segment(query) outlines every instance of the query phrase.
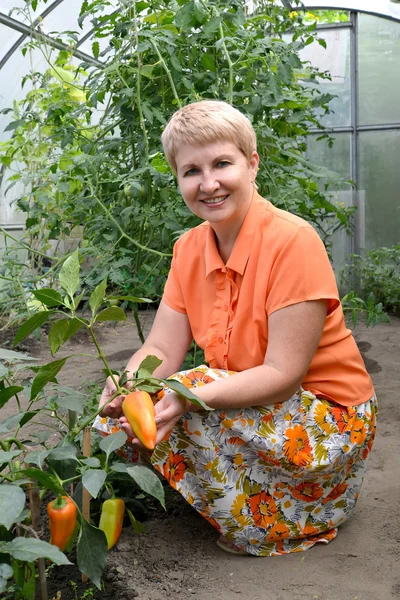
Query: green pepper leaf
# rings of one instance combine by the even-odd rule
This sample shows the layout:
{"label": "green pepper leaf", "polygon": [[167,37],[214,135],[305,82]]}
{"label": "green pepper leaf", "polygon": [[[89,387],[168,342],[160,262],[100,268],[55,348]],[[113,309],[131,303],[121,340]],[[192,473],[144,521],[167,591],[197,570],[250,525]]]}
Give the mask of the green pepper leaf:
{"label": "green pepper leaf", "polygon": [[69,330],[69,318],[63,318],[56,321],[51,327],[48,335],[48,339],[53,357],[64,342],[67,334]]}
{"label": "green pepper leaf", "polygon": [[146,526],[137,520],[129,509],[126,509],[127,512],[129,517],[130,521],[135,533],[139,534],[146,533]]}
{"label": "green pepper leaf", "polygon": [[53,312],[47,310],[36,313],[25,322],[21,326],[18,330],[15,336],[13,343],[13,347],[14,347],[47,321],[52,313]]}
{"label": "green pepper leaf", "polygon": [[107,284],[107,279],[105,279],[94,289],[90,296],[89,301],[89,305],[91,309],[93,314],[95,313],[98,308],[103,302],[105,300],[105,296]]}
{"label": "green pepper leaf", "polygon": [[126,315],[123,309],[119,307],[109,307],[100,312],[96,317],[96,321],[104,322],[105,321],[122,321],[127,319]]}
{"label": "green pepper leaf", "polygon": [[55,546],[47,542],[35,538],[17,537],[10,542],[0,542],[0,553],[7,553],[17,560],[30,562],[42,557],[47,558],[57,565],[65,565],[72,564],[62,552]]}
{"label": "green pepper leaf", "polygon": [[13,568],[8,564],[4,563],[0,563],[0,593],[2,593],[5,591],[7,583],[7,579],[9,579],[13,574]]}
{"label": "green pepper leaf", "polygon": [[23,391],[24,388],[20,386],[10,386],[5,388],[0,391],[0,408],[1,408],[14,396],[19,392]]}
{"label": "green pepper leaf", "polygon": [[79,286],[79,273],[80,269],[79,258],[79,253],[78,248],[65,260],[59,274],[59,280],[62,287],[65,291],[68,294],[73,297]]}
{"label": "green pepper leaf", "polygon": [[57,291],[50,288],[43,288],[39,290],[32,290],[32,294],[43,304],[48,307],[54,307],[62,305],[63,303],[62,295]]}
{"label": "green pepper leaf", "polygon": [[38,394],[50,381],[54,381],[56,376],[63,366],[69,357],[65,357],[65,358],[55,361],[43,366],[38,369],[37,374],[32,384],[30,399],[34,400]]}
{"label": "green pepper leaf", "polygon": [[108,462],[109,457],[112,452],[122,447],[126,443],[127,439],[127,434],[122,430],[121,430],[113,434],[109,435],[101,440],[99,444],[100,449],[106,453],[106,462]]}
{"label": "green pepper leaf", "polygon": [[83,473],[82,482],[83,485],[93,498],[97,498],[99,492],[102,487],[103,486],[107,476],[107,474],[104,470],[98,469],[89,469]]}
{"label": "green pepper leaf", "polygon": [[56,477],[50,474],[39,469],[29,467],[29,468],[22,470],[21,469],[21,473],[34,480],[38,482],[40,486],[52,491],[56,494],[65,494],[65,491],[59,481]]}
{"label": "green pepper leaf", "polygon": [[153,355],[149,355],[141,362],[138,368],[137,374],[137,378],[142,379],[146,379],[152,376],[153,373],[158,366],[162,364],[162,360],[157,357]]}
{"label": "green pepper leaf", "polygon": [[160,379],[165,385],[174,391],[180,394],[193,403],[199,406],[204,410],[210,411],[214,409],[210,408],[179,381],[172,379]]}
{"label": "green pepper leaf", "polygon": [[77,546],[77,561],[79,570],[88,576],[90,580],[94,583],[99,590],[101,590],[101,578],[105,565],[108,553],[107,542],[104,532],[82,519],[80,531]]}
{"label": "green pepper leaf", "polygon": [[127,468],[127,472],[142,490],[156,498],[165,510],[165,494],[161,482],[155,472],[147,467],[138,465]]}
{"label": "green pepper leaf", "polygon": [[21,488],[10,484],[2,483],[0,487],[0,525],[4,525],[8,531],[14,522],[15,523],[22,511],[25,505],[25,493]]}

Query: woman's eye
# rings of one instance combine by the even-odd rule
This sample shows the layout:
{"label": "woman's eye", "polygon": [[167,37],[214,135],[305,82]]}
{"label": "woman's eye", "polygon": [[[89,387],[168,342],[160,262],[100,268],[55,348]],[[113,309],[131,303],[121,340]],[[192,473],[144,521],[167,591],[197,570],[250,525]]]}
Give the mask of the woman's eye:
{"label": "woman's eye", "polygon": [[217,164],[217,165],[219,168],[223,168],[227,166],[229,166],[230,163],[227,161],[219,161]]}
{"label": "woman's eye", "polygon": [[197,169],[196,168],[192,168],[190,169],[184,173],[184,176],[188,176],[193,175],[197,172]]}

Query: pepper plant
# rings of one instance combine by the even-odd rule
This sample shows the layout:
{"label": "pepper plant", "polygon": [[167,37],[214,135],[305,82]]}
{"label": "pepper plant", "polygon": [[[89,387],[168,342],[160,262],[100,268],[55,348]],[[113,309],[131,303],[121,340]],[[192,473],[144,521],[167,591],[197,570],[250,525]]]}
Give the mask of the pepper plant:
{"label": "pepper plant", "polygon": [[[24,488],[33,480],[42,492],[51,492],[57,499],[48,507],[54,541],[63,551],[70,541],[77,509],[79,525],[77,544],[77,561],[79,569],[89,577],[97,587],[101,588],[101,576],[107,556],[107,548],[114,544],[121,525],[121,503],[114,501],[121,477],[131,478],[142,490],[155,497],[164,507],[164,494],[161,482],[152,470],[141,464],[128,464],[120,459],[116,453],[127,441],[127,435],[121,430],[99,441],[99,452],[89,458],[82,455],[82,434],[100,412],[100,408],[82,405],[82,395],[70,393],[57,383],[57,377],[70,355],[43,365],[21,366],[21,359],[29,363],[29,357],[9,350],[1,350],[0,358],[8,363],[17,361],[18,369],[1,364],[0,403],[1,407],[14,398],[18,411],[0,424],[0,432],[8,436],[0,441],[2,447],[0,479],[0,554],[3,591],[16,566],[25,573],[30,563],[37,558],[45,556],[57,564],[68,564],[68,559],[60,550],[42,540],[29,537],[33,529],[23,523],[27,516]],[[205,409],[205,405],[189,390],[177,381],[154,378],[152,372],[162,362],[156,357],[146,357],[133,377],[111,370],[96,337],[95,328],[98,323],[123,321],[127,317],[121,306],[110,306],[110,301],[148,302],[146,298],[107,296],[107,280],[102,281],[90,294],[85,302],[86,290],[80,286],[80,257],[78,250],[65,259],[58,274],[59,289],[47,288],[32,291],[42,308],[21,325],[15,336],[14,345],[19,343],[39,327],[50,323],[48,338],[51,351],[54,356],[63,344],[82,328],[87,328],[97,354],[88,356],[99,359],[103,363],[105,374],[113,378],[116,388],[114,396],[128,393],[133,389],[156,394],[166,385]],[[114,521],[108,504],[99,527],[83,519],[78,501],[70,498],[70,484],[79,482],[89,493],[92,498],[108,497],[112,504],[118,506]],[[25,439],[24,426],[35,421],[58,432],[57,443],[49,444],[42,438],[39,449],[29,451],[31,443],[41,441]],[[25,386],[16,383],[24,377],[20,371],[34,371],[34,379]],[[23,410],[20,393],[30,396]],[[136,530],[141,530],[133,515],[127,511]],[[15,582],[17,592],[23,596],[23,590],[16,577]],[[71,516],[69,507],[72,501],[74,510]],[[24,535],[13,536],[17,530]]]}

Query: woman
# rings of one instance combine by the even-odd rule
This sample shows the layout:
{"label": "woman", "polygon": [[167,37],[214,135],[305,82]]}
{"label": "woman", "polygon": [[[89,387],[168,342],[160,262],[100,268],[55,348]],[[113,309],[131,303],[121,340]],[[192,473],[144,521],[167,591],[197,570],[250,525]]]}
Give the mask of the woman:
{"label": "woman", "polygon": [[[173,115],[161,137],[164,149],[187,207],[205,222],[183,235],[175,245],[171,268],[154,324],[142,348],[130,360],[126,369],[133,373],[146,355],[157,355],[163,362],[154,374],[165,378],[178,371],[193,338],[204,351],[208,366],[174,375],[186,385],[196,387],[195,393],[214,411],[204,412],[169,389],[156,405],[157,445],[151,459],[153,465],[221,534],[217,544],[227,552],[265,556],[306,550],[317,542],[329,542],[337,535],[337,527],[351,515],[358,497],[375,431],[376,400],[373,387],[350,331],[345,326],[335,278],[324,247],[313,227],[303,220],[277,208],[259,196],[254,186],[259,163],[255,134],[249,119],[225,102],[203,101],[186,106]],[[121,396],[105,406],[103,415],[117,418],[130,437],[135,437],[121,411]],[[115,390],[109,380],[100,401],[104,403]]]}

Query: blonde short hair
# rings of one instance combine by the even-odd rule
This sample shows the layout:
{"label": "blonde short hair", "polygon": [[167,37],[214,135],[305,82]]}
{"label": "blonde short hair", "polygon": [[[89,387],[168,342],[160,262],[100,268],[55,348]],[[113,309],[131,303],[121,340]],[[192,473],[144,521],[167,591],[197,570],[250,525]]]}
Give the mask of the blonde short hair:
{"label": "blonde short hair", "polygon": [[175,173],[177,169],[175,155],[180,144],[200,145],[222,140],[234,143],[247,159],[251,159],[253,153],[257,148],[256,136],[252,125],[248,118],[238,110],[226,102],[210,100],[204,100],[186,105],[173,114],[166,126],[161,138],[162,143],[166,157]]}

